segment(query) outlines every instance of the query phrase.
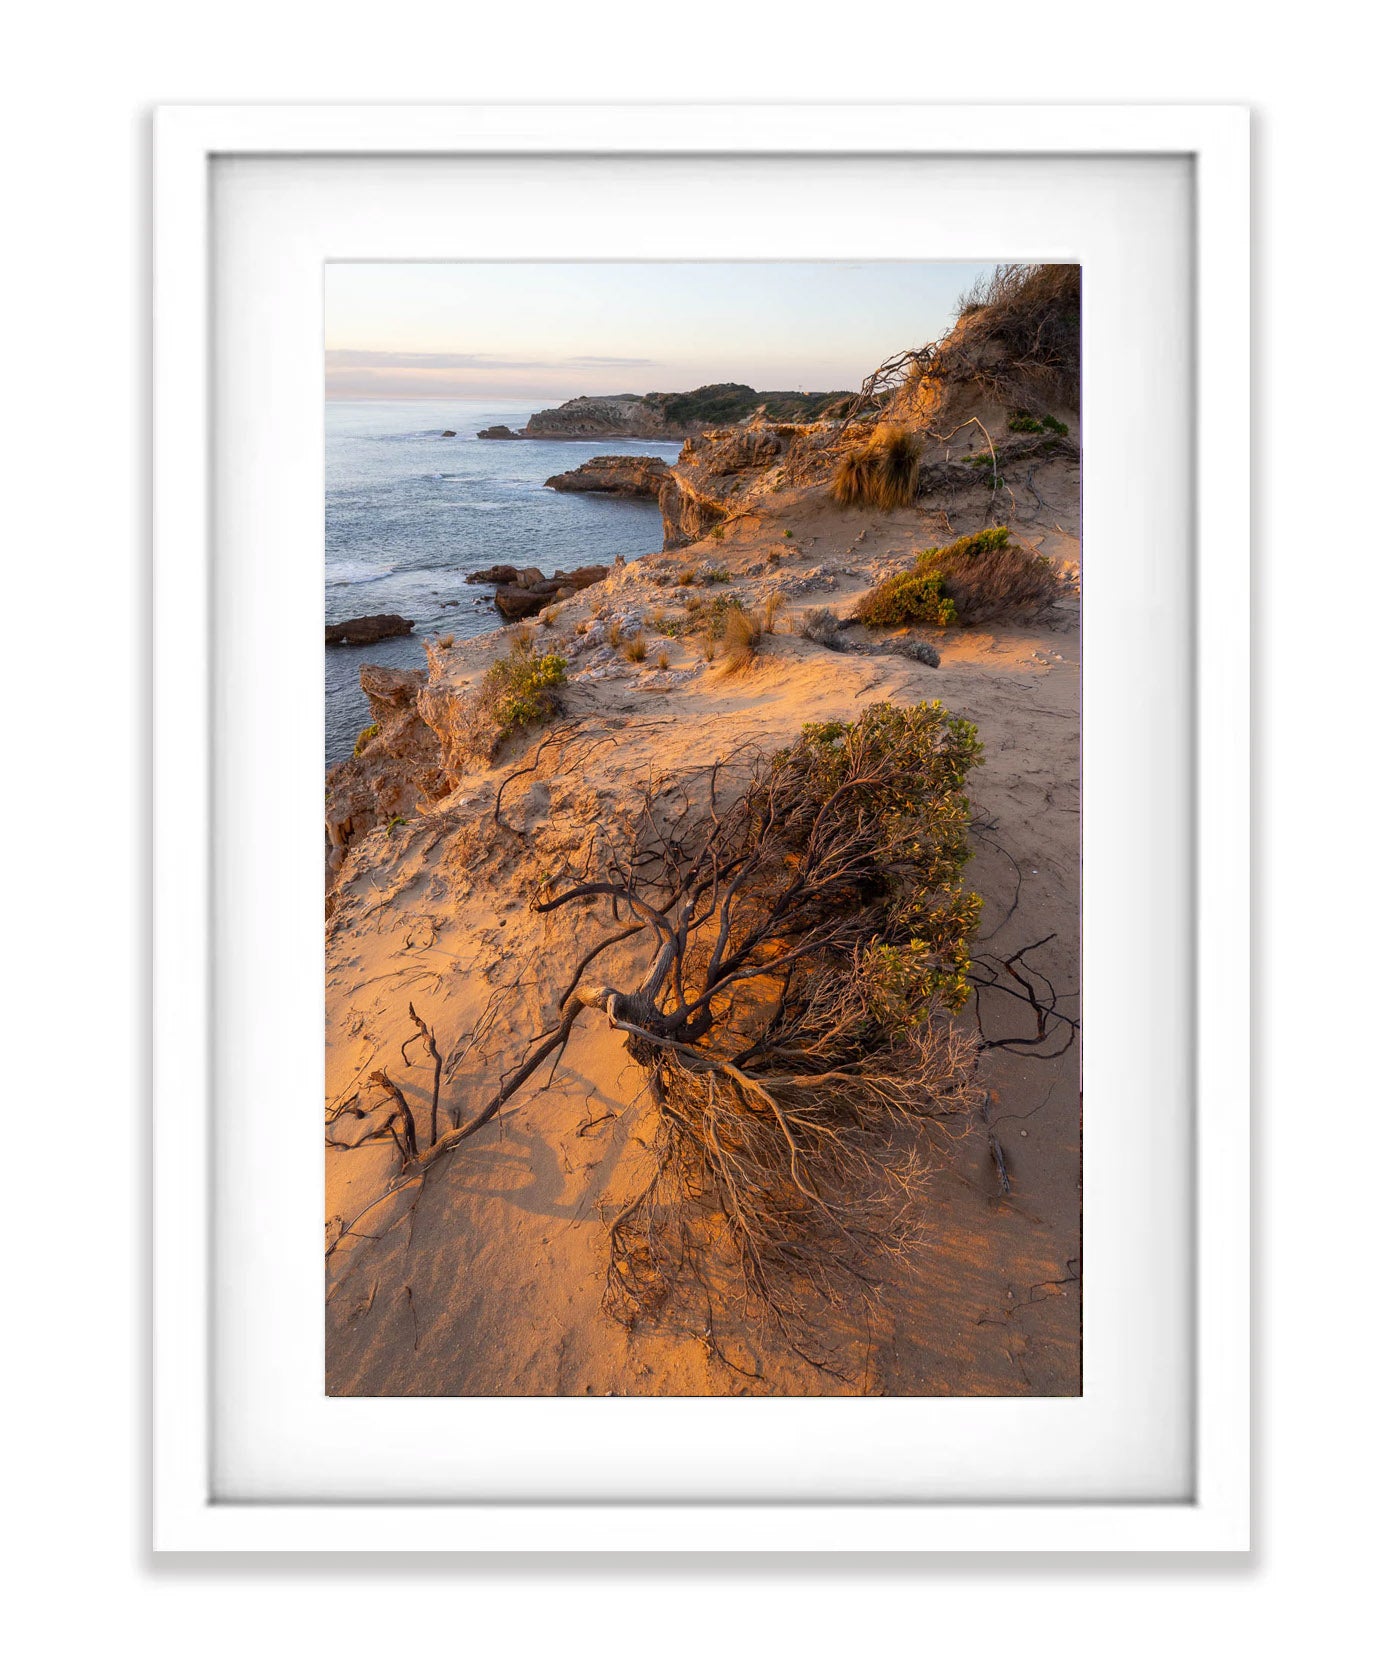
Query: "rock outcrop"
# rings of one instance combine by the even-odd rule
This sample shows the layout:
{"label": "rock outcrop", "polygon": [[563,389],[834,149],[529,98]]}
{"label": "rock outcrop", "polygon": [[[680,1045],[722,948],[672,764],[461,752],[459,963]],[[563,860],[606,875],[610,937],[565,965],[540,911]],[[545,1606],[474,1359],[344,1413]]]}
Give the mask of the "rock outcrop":
{"label": "rock outcrop", "polygon": [[559,571],[549,578],[537,567],[523,568],[502,564],[466,575],[468,582],[496,584],[494,605],[508,623],[533,616],[557,601],[569,599],[580,590],[600,581],[608,575],[609,566],[595,565]]}
{"label": "rock outcrop", "polygon": [[577,468],[556,474],[545,480],[545,486],[560,492],[595,493],[643,499],[658,499],[671,476],[671,468],[662,458],[653,456],[603,455],[594,457]]}
{"label": "rock outcrop", "polygon": [[328,875],[333,876],[354,840],[394,817],[412,817],[422,804],[441,799],[450,788],[442,766],[441,742],[420,713],[419,701],[427,679],[423,671],[366,664],[361,667],[360,680],[373,722],[352,757],[333,767],[327,776],[325,813]]}
{"label": "rock outcrop", "polygon": [[414,621],[395,614],[380,614],[365,616],[325,626],[325,645],[346,644],[354,646],[367,645],[384,640],[407,636],[412,633]]}
{"label": "rock outcrop", "polygon": [[498,424],[478,431],[476,436],[480,439],[491,440],[508,440],[518,438],[521,434],[504,425]]}
{"label": "rock outcrop", "polygon": [[830,472],[830,454],[837,430],[833,424],[772,423],[760,417],[747,425],[720,429],[685,443],[659,499],[664,525],[664,546],[671,550],[701,539],[723,521],[771,493],[817,483]]}

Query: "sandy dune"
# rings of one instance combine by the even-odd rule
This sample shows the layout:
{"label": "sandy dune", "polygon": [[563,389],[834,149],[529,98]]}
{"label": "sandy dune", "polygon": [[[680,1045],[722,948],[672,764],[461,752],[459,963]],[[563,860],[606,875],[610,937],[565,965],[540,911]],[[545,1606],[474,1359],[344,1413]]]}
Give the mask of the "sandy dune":
{"label": "sandy dune", "polygon": [[[362,1087],[368,1069],[387,1066],[417,1111],[426,1113],[432,1073],[420,1043],[403,1053],[410,1001],[433,1028],[447,1064],[443,1109],[471,1113],[549,1020],[575,958],[568,921],[531,915],[526,897],[550,861],[653,774],[705,763],[745,742],[776,748],[814,719],[852,718],[873,701],[936,699],[976,722],[987,752],[970,785],[975,814],[970,882],[986,899],[980,949],[992,963],[1034,944],[1024,963],[1055,990],[1059,1014],[1078,1020],[1079,684],[1078,596],[1035,626],[945,632],[938,670],[891,653],[832,652],[795,634],[797,615],[818,604],[842,613],[870,581],[947,536],[947,521],[925,513],[840,514],[825,497],[798,496],[682,552],[631,564],[569,603],[541,640],[571,650],[570,745],[544,752],[530,775],[537,737],[472,775],[425,815],[371,834],[354,846],[332,898],[327,957],[327,1389],[334,1394],[1077,1394],[1080,1382],[1080,1131],[1078,1047],[1057,1020],[1044,1043],[988,1051],[981,1066],[992,1100],[945,1148],[927,1216],[929,1245],[913,1272],[889,1278],[875,1313],[832,1327],[833,1368],[821,1371],[722,1309],[658,1333],[627,1332],[601,1309],[606,1227],[645,1171],[651,1120],[639,1070],[601,1016],[577,1031],[547,1082],[542,1072],[489,1127],[446,1155],[427,1176],[396,1182],[388,1143],[351,1148],[384,1118]],[[640,668],[585,648],[575,630],[602,612],[674,606],[680,567],[722,567],[746,596],[783,588],[790,602],[753,668],[727,680],[702,661],[695,642],[651,638],[651,657]],[[1035,1038],[1034,1012],[1005,992],[984,992],[982,1030],[988,1038]],[[1015,522],[1016,535],[1077,572],[1077,526],[1059,513],[1053,523]],[[440,656],[447,680],[465,683],[499,651],[499,633]],[[1025,968],[996,972],[1014,991]],[[654,655],[664,645],[672,668],[657,670]]]}

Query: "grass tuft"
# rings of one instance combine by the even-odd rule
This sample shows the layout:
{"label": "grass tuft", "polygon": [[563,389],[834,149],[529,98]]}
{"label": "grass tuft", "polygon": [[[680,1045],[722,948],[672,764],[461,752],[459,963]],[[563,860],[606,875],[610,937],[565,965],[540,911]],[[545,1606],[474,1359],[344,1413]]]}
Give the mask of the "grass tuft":
{"label": "grass tuft", "polygon": [[833,488],[834,499],[842,506],[880,509],[886,512],[911,505],[917,492],[921,446],[916,433],[892,423],[878,425],[869,440],[858,444],[845,455],[838,466]]}
{"label": "grass tuft", "polygon": [[720,669],[722,675],[728,677],[737,675],[750,668],[765,635],[760,617],[737,605],[730,608],[725,617],[721,640],[724,657]]}

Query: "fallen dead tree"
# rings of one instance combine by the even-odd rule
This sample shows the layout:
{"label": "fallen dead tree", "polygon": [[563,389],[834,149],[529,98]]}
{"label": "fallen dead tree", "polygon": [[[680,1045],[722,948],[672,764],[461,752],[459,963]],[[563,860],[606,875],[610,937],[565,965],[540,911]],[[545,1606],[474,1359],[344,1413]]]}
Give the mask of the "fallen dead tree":
{"label": "fallen dead tree", "polygon": [[[823,1363],[812,1336],[824,1303],[875,1294],[885,1266],[918,1245],[918,1208],[931,1164],[928,1128],[974,1109],[976,1045],[950,1019],[970,996],[971,942],[981,904],[962,884],[968,816],[963,782],[980,755],[974,728],[934,703],[904,708],[878,704],[852,724],[815,725],[768,760],[745,754],[652,788],[617,834],[597,834],[576,862],[547,881],[532,908],[543,917],[601,911],[608,924],[579,956],[559,1002],[559,1015],[481,1110],[435,1136],[404,1123],[403,1171],[419,1173],[484,1127],[564,1047],[584,1011],[601,1011],[646,1074],[657,1117],[651,1174],[610,1223],[605,1305],[628,1325],[659,1318],[689,1286],[741,1296],[749,1313],[781,1331],[804,1358]],[[614,978],[594,973],[606,955]]]}

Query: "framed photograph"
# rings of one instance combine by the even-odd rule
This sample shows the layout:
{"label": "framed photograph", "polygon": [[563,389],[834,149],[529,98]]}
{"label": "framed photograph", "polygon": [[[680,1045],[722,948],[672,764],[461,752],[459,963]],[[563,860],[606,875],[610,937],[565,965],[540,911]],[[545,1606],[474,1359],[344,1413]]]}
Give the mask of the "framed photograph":
{"label": "framed photograph", "polygon": [[169,107],[156,124],[156,682],[155,1547],[164,1550],[635,1550],[704,1551],[1228,1551],[1249,1547],[1248,628],[1248,118],[1240,108],[714,107]]}

